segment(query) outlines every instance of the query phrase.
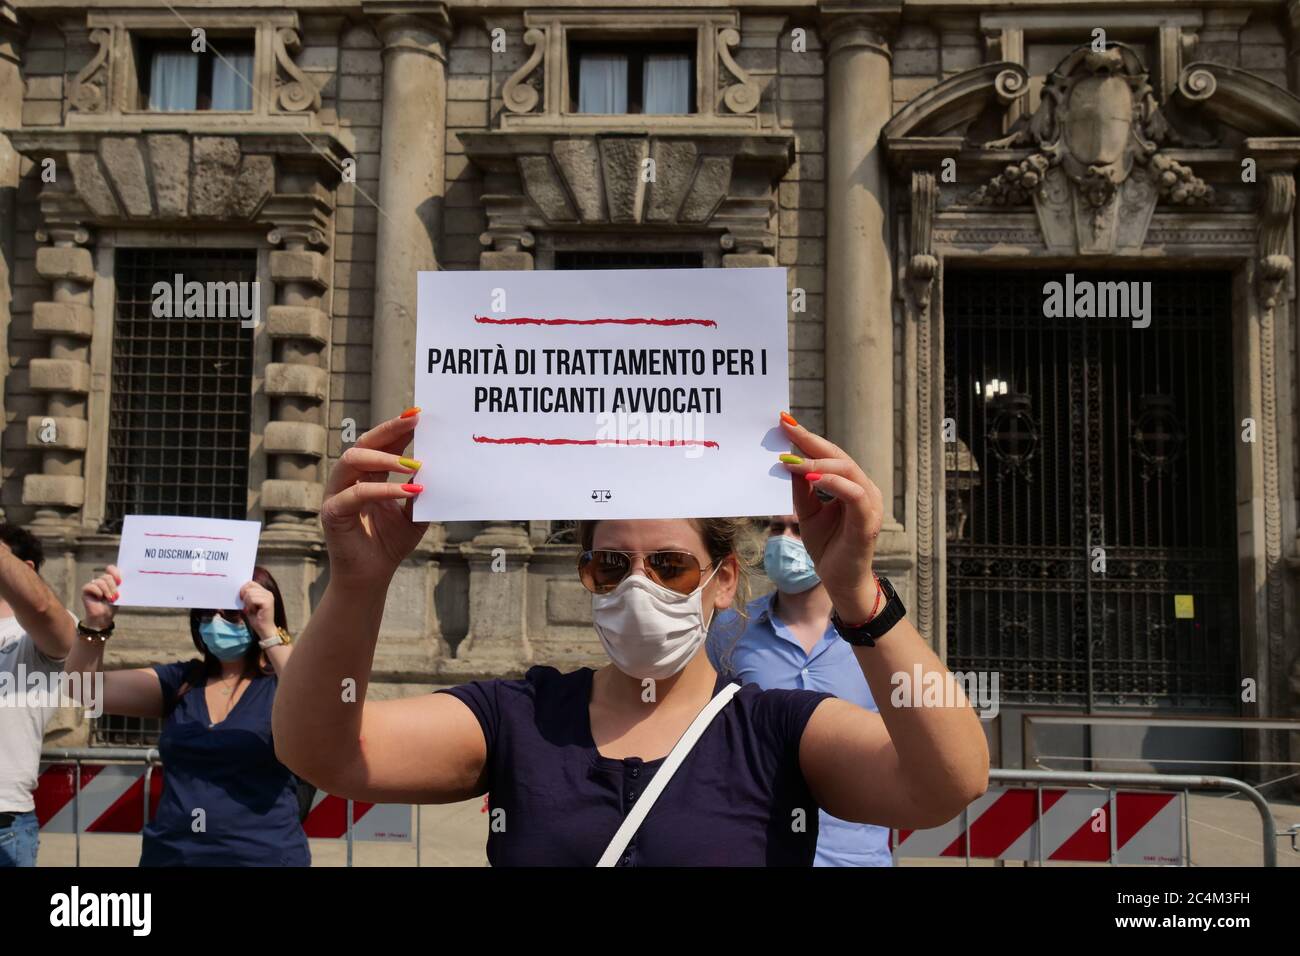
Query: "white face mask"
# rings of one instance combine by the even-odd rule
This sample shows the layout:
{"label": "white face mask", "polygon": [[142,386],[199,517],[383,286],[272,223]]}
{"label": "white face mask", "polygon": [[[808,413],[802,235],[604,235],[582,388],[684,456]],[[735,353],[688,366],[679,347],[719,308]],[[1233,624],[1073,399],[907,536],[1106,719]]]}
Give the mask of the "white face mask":
{"label": "white face mask", "polygon": [[655,583],[643,574],[630,573],[611,593],[592,596],[594,626],[607,654],[618,669],[633,678],[662,680],[674,675],[684,668],[706,639],[708,626],[703,614],[702,593],[713,573],[691,594],[681,594]]}

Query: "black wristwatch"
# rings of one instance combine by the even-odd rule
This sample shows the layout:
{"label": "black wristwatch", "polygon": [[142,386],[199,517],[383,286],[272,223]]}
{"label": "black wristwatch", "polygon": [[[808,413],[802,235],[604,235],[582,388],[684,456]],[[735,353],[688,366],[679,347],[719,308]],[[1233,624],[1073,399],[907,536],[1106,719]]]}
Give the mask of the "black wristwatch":
{"label": "black wristwatch", "polygon": [[874,646],[877,640],[886,634],[906,613],[903,603],[887,578],[883,576],[876,576],[884,599],[884,606],[868,621],[862,625],[851,627],[845,624],[836,611],[832,610],[831,621],[836,630],[845,641],[856,646]]}

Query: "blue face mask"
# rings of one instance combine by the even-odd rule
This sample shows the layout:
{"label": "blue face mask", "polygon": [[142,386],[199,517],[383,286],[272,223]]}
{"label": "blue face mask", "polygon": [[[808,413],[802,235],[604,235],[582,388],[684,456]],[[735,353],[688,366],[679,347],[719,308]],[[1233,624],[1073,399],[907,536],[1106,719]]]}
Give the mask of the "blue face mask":
{"label": "blue face mask", "polygon": [[821,582],[810,555],[800,540],[784,535],[769,537],[766,543],[764,557],[764,566],[766,574],[776,585],[779,591],[787,593],[800,593],[810,589]]}
{"label": "blue face mask", "polygon": [[232,661],[242,657],[252,643],[252,637],[245,623],[233,623],[216,614],[212,619],[201,622],[199,626],[200,637],[206,647],[219,661]]}

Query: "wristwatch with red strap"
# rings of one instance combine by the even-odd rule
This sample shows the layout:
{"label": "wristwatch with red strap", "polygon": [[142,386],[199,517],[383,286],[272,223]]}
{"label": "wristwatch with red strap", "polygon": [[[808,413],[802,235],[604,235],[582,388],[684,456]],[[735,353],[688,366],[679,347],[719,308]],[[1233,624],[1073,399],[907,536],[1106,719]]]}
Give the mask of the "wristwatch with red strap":
{"label": "wristwatch with red strap", "polygon": [[848,625],[841,619],[836,611],[832,611],[831,622],[841,637],[849,643],[856,646],[874,646],[877,640],[882,637],[900,620],[906,615],[905,607],[887,577],[877,575],[878,588],[885,604],[864,623],[856,625]]}

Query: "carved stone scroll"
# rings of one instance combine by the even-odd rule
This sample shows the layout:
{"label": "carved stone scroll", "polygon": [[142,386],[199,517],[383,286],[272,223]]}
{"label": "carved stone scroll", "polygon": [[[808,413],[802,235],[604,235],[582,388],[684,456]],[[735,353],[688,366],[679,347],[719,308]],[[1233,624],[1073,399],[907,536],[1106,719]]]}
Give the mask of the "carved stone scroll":
{"label": "carved stone scroll", "polygon": [[742,114],[751,112],[758,106],[761,95],[759,87],[745,70],[740,67],[730,52],[730,48],[740,45],[740,32],[733,28],[727,28],[719,31],[717,48],[719,58],[724,66],[739,82],[727,87],[723,94],[723,101],[733,113]]}
{"label": "carved stone scroll", "polygon": [[503,102],[507,110],[516,113],[528,113],[534,110],[541,98],[538,89],[527,82],[528,78],[543,61],[547,45],[545,31],[537,28],[530,28],[524,34],[523,41],[534,49],[527,61],[505,82],[502,93]]}
{"label": "carved stone scroll", "polygon": [[275,30],[274,51],[279,68],[288,76],[287,81],[277,75],[277,90],[276,101],[279,108],[287,112],[301,112],[307,110],[320,110],[321,98],[318,89],[292,59],[290,53],[299,50],[301,43],[296,31],[288,27]]}
{"label": "carved stone scroll", "polygon": [[103,111],[107,102],[107,93],[109,68],[108,61],[112,40],[112,30],[100,28],[91,30],[89,34],[90,41],[98,46],[98,50],[75,78],[71,102],[72,108],[80,112],[94,113]]}

